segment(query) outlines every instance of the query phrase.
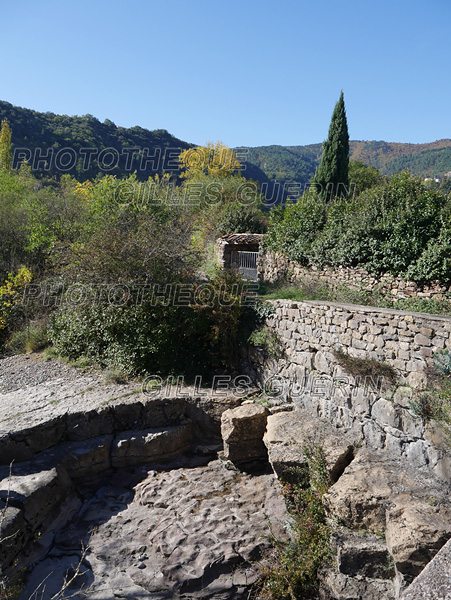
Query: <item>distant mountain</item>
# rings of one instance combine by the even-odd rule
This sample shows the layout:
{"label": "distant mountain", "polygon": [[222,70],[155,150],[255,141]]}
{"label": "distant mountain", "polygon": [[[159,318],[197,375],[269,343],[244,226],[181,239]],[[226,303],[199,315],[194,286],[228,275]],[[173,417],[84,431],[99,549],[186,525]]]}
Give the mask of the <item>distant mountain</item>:
{"label": "distant mountain", "polygon": [[[445,139],[425,144],[412,144],[394,143],[382,141],[350,141],[350,160],[357,160],[380,170],[383,174],[392,175],[407,168],[414,174],[422,177],[438,175],[451,171],[451,139]],[[246,151],[247,161],[259,166],[269,178],[284,181],[290,180],[305,183],[312,177],[320,160],[322,152],[322,143],[312,145],[287,147],[283,146],[266,146],[243,148],[241,152]]]}
{"label": "distant mountain", "polygon": [[[151,131],[138,126],[129,128],[119,127],[107,118],[103,123],[91,115],[77,116],[57,115],[50,112],[43,113],[15,106],[7,102],[0,101],[0,120],[8,119],[12,129],[15,165],[26,157],[36,173],[59,176],[66,171],[80,180],[91,179],[102,173],[124,176],[136,171],[139,178],[143,180],[158,172],[178,172],[178,153],[194,145],[175,137],[163,129]],[[438,175],[451,171],[451,138],[425,144],[406,144],[381,141],[350,141],[351,159],[361,161],[377,168],[384,174],[390,175],[407,168],[413,173],[424,177]],[[246,157],[242,174],[265,185],[267,197],[272,195],[272,182],[294,181],[300,183],[307,183],[313,175],[320,160],[322,152],[322,143],[303,146],[268,146],[241,148],[241,155]]]}

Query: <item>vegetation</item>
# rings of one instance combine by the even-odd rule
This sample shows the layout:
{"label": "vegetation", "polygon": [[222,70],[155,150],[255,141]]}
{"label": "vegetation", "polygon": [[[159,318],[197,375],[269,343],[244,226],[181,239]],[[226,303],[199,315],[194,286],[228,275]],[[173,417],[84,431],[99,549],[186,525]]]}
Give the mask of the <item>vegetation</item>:
{"label": "vegetation", "polygon": [[[49,112],[43,113],[14,106],[6,102],[0,102],[0,119],[8,119],[13,131],[12,140],[15,149],[26,149],[20,158],[30,160],[35,175],[60,176],[63,172],[75,177],[80,181],[95,178],[100,172],[118,176],[126,176],[136,171],[140,179],[145,180],[151,175],[178,171],[177,157],[181,150],[189,149],[190,145],[172,136],[165,130],[156,130],[152,131],[136,126],[128,129],[116,125],[107,119],[102,123],[90,114],[79,116],[57,115]],[[65,155],[63,164],[59,165],[56,156],[59,151],[69,148],[71,152]],[[105,149],[113,149],[113,153],[108,153]],[[92,154],[85,151],[92,148]]]}
{"label": "vegetation", "polygon": [[[140,127],[123,128],[106,119],[103,123],[91,115],[73,116],[43,113],[14,106],[0,100],[0,120],[8,120],[13,127],[13,148],[28,149],[19,159],[37,157],[36,161],[31,160],[34,175],[60,176],[62,172],[55,163],[55,154],[68,147],[76,152],[75,164],[64,172],[82,181],[95,178],[100,172],[122,177],[127,176],[136,171],[139,179],[144,181],[151,175],[178,171],[177,157],[179,153],[190,148],[190,144],[176,138],[163,129],[150,131]],[[438,175],[451,171],[451,140],[442,140],[428,144],[411,144],[389,143],[382,141],[350,141],[350,158],[375,168],[385,175],[393,175],[407,168],[414,174],[422,177]],[[322,144],[313,144],[306,146],[269,146],[240,149],[246,153],[247,161],[243,166],[243,176],[263,182],[276,179],[281,182],[292,181],[307,185],[320,163],[322,152]],[[119,153],[119,159],[111,167],[107,164],[115,157],[102,154],[108,147]],[[83,148],[98,149],[97,153],[88,160],[85,153],[79,151]],[[17,158],[13,167],[18,166]],[[180,149],[173,152],[168,149]]]}
{"label": "vegetation", "polygon": [[[444,174],[451,171],[451,139],[445,139],[426,144],[414,144],[392,143],[381,141],[350,141],[350,159],[376,169],[383,175],[393,176],[406,169],[418,177],[431,177]],[[260,168],[271,179],[276,179],[283,182],[288,181],[294,181],[304,184],[308,183],[314,174],[321,160],[322,148],[321,143],[304,146],[285,147],[276,145],[241,149],[247,153],[247,160]]]}
{"label": "vegetation", "polygon": [[265,326],[263,326],[253,331],[248,340],[250,344],[265,351],[270,358],[280,358],[282,354],[281,340],[277,333]]}
{"label": "vegetation", "polygon": [[351,287],[344,284],[339,284],[332,286],[313,277],[305,280],[299,280],[292,283],[282,281],[272,284],[262,282],[259,286],[259,295],[266,300],[277,299],[283,299],[295,301],[321,300],[329,302],[336,302],[379,307],[412,312],[434,314],[451,315],[451,299],[440,300],[429,298],[414,297],[397,299],[390,294],[383,293],[380,287],[376,286],[370,291],[355,285]]}
{"label": "vegetation", "polygon": [[305,184],[309,182],[315,171],[319,163],[319,159],[321,154],[321,144],[316,146],[284,147],[275,145],[250,148],[245,148],[247,158],[249,162],[261,168],[268,178],[272,180],[276,179],[281,182],[290,181],[294,181]]}
{"label": "vegetation", "polygon": [[314,184],[320,186],[320,198],[329,200],[333,197],[346,197],[348,188],[349,180],[348,172],[349,166],[349,138],[343,92],[341,92],[340,97],[334,108],[328,134],[328,138],[323,145],[323,152],[320,164],[312,180]]}
{"label": "vegetation", "polygon": [[12,158],[11,135],[11,130],[9,126],[8,122],[5,118],[2,122],[0,133],[0,170],[11,170],[12,166]]}
{"label": "vegetation", "polygon": [[340,349],[335,349],[333,352],[336,359],[339,364],[347,373],[355,378],[366,380],[370,379],[375,382],[380,380],[382,387],[388,388],[396,385],[398,378],[395,369],[387,363],[372,359],[368,359],[356,358],[351,356]]}
{"label": "vegetation", "polygon": [[229,177],[237,171],[241,170],[242,166],[237,158],[235,153],[221,142],[214,143],[208,142],[206,146],[187,149],[181,152],[178,159],[181,166],[181,177],[189,179],[198,179],[203,176],[224,177]]}
{"label": "vegetation", "polygon": [[299,469],[286,481],[282,483],[282,492],[291,517],[289,525],[290,541],[284,541],[272,536],[272,550],[266,561],[262,561],[260,570],[261,576],[257,586],[255,597],[265,600],[295,600],[312,598],[317,588],[317,573],[320,566],[330,558],[330,529],[327,523],[322,498],[329,488],[330,484],[324,453],[320,445],[310,442],[303,448],[307,463],[306,469]]}
{"label": "vegetation", "polygon": [[[126,376],[150,373],[211,377],[218,372],[235,373],[241,344],[245,343],[259,317],[246,300],[246,285],[234,272],[212,272],[203,280],[199,274],[212,249],[212,243],[220,234],[245,229],[261,231],[265,226],[265,217],[258,207],[242,205],[241,189],[246,181],[236,171],[237,161],[233,153],[222,144],[195,149],[208,160],[212,170],[195,170],[183,154],[184,179],[174,186],[170,176],[155,176],[142,183],[134,173],[123,180],[111,175],[81,182],[66,174],[51,185],[35,178],[26,163],[19,171],[0,169],[0,283],[0,346],[10,351],[31,351],[52,344],[56,352],[74,362],[93,363]],[[211,189],[215,190],[214,202],[208,202]],[[198,202],[191,202],[195,185]]]}
{"label": "vegetation", "polygon": [[365,190],[359,195],[348,199],[336,198],[326,205],[320,201],[316,192],[307,192],[295,203],[288,205],[284,211],[274,211],[265,244],[266,248],[283,253],[300,264],[323,266],[327,265],[360,266],[373,273],[389,273],[415,281],[439,280],[445,282],[451,281],[451,218],[451,197],[445,195],[438,190],[425,187],[420,180],[406,172],[402,172],[385,183]]}
{"label": "vegetation", "polygon": [[439,423],[444,427],[446,434],[447,442],[451,445],[451,354],[449,350],[440,350],[434,356],[434,368],[428,372],[428,385],[427,389],[416,391],[409,403],[411,410],[426,421],[433,419]]}
{"label": "vegetation", "polygon": [[374,167],[365,165],[363,162],[359,161],[349,160],[349,169],[348,173],[349,179],[349,188],[352,195],[356,196],[360,195],[363,191],[382,184],[384,183],[385,179],[381,173]]}

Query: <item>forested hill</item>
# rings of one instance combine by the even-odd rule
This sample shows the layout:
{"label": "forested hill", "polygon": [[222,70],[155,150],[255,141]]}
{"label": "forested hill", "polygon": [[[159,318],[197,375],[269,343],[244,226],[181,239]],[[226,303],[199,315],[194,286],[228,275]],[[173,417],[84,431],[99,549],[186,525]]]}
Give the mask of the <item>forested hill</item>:
{"label": "forested hill", "polygon": [[[79,116],[57,115],[50,112],[43,113],[14,106],[9,103],[0,101],[0,121],[7,118],[12,130],[12,141],[16,160],[29,152],[27,158],[35,171],[47,172],[50,176],[67,172],[81,180],[94,178],[99,172],[107,172],[118,176],[132,173],[136,170],[141,180],[156,172],[177,170],[178,166],[177,156],[181,150],[188,148],[192,145],[176,138],[163,129],[151,131],[138,126],[127,128],[116,126],[111,120],[100,121],[90,114]],[[137,148],[135,157],[132,156],[132,148]],[[114,151],[106,152],[111,147]],[[69,147],[70,151],[62,152]]]}
{"label": "forested hill", "polygon": [[[352,160],[357,160],[380,170],[383,174],[392,175],[407,168],[414,174],[423,177],[441,175],[451,171],[451,139],[443,139],[432,143],[422,144],[414,144],[394,143],[382,141],[350,141],[350,156]],[[276,179],[280,181],[291,180],[306,183],[313,175],[321,157],[322,149],[322,144],[312,144],[314,145],[286,147],[277,145],[246,148],[248,161],[260,167],[270,179]]]}
{"label": "forested hill", "polygon": [[[107,173],[121,177],[136,172],[139,179],[144,180],[155,173],[172,172],[177,173],[179,169],[178,156],[181,151],[194,145],[175,137],[163,129],[151,131],[138,126],[127,128],[117,126],[107,118],[103,123],[91,115],[77,116],[59,115],[49,112],[44,113],[15,106],[7,102],[0,101],[0,122],[4,119],[8,119],[12,132],[12,140],[14,155],[14,168],[26,157],[36,175],[59,176],[64,173],[69,173],[81,181],[94,178],[100,173]],[[273,184],[258,166],[244,161],[243,176],[267,184],[270,193]]]}
{"label": "forested hill", "polygon": [[[8,118],[12,131],[12,140],[17,167],[17,159],[27,158],[36,173],[59,176],[63,173],[69,173],[80,180],[91,179],[103,172],[119,176],[127,175],[136,171],[142,181],[155,173],[178,172],[178,155],[181,150],[191,147],[190,143],[178,139],[163,129],[151,131],[138,126],[127,128],[117,126],[107,118],[103,123],[91,115],[77,116],[59,115],[49,112],[43,113],[15,106],[0,100],[0,121]],[[358,160],[377,168],[384,174],[391,175],[407,168],[415,175],[426,176],[443,175],[451,170],[451,138],[425,144],[407,144],[378,141],[350,141],[351,160]],[[277,145],[245,148],[247,160],[243,172],[243,176],[269,184],[269,180],[308,182],[313,175],[321,158],[322,144],[286,147]]]}

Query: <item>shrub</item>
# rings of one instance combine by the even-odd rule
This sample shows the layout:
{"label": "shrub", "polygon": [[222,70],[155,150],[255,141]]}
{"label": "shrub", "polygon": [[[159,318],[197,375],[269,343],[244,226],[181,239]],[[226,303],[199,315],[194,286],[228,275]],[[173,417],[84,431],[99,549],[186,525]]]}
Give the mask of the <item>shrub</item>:
{"label": "shrub", "polygon": [[13,353],[36,352],[45,349],[49,343],[47,329],[47,324],[45,320],[39,320],[37,321],[30,321],[23,329],[13,332],[6,344],[7,350]]}
{"label": "shrub", "polygon": [[249,343],[254,346],[262,349],[272,358],[279,358],[282,354],[282,350],[280,336],[274,331],[265,326],[263,326],[253,331],[248,339]]}
{"label": "shrub", "polygon": [[[215,297],[206,306],[190,303],[185,306],[175,306],[163,298],[156,302],[151,294],[143,297],[141,288],[128,287],[129,295],[124,303],[114,305],[105,301],[87,301],[76,306],[64,305],[51,317],[49,329],[50,340],[59,354],[75,360],[83,356],[110,369],[118,369],[125,375],[131,375],[148,373],[165,375],[172,374],[183,374],[190,378],[196,375],[210,376],[214,373],[226,369],[236,371],[241,340],[239,334],[249,316],[244,297],[245,289],[240,279],[232,272],[221,272],[212,280],[210,289],[216,289]],[[191,288],[195,296],[195,285]]]}
{"label": "shrub", "polygon": [[304,265],[328,265],[361,266],[372,272],[405,276],[418,281],[432,278],[451,281],[451,269],[448,257],[450,246],[450,201],[441,191],[425,188],[420,179],[415,178],[403,171],[384,184],[366,189],[358,196],[346,200],[334,199],[326,207],[314,193],[307,193],[294,204],[287,207],[282,216],[277,212],[267,235],[266,248],[283,253]]}
{"label": "shrub", "polygon": [[287,205],[282,217],[277,211],[276,215],[277,221],[269,230],[264,243],[265,248],[284,253],[292,259],[302,264],[308,264],[310,260],[312,242],[324,225],[326,213],[325,204],[316,193],[308,191],[296,203]]}
{"label": "shrub", "polygon": [[437,370],[445,377],[450,378],[451,376],[451,355],[449,350],[439,350],[434,356],[434,364]]}
{"label": "shrub", "polygon": [[245,205],[235,202],[226,207],[219,216],[217,226],[218,230],[221,235],[225,235],[231,233],[264,233],[266,230],[266,219],[263,213],[254,205]]}
{"label": "shrub", "polygon": [[0,286],[0,349],[9,335],[8,334],[17,329],[23,324],[24,318],[22,307],[22,294],[24,286],[31,281],[32,275],[28,268],[22,266],[15,275],[10,272],[4,284]]}
{"label": "shrub", "polygon": [[420,394],[415,398],[409,399],[408,404],[409,408],[418,416],[422,417],[423,419],[428,420],[433,417],[433,407],[432,398],[426,394]]}

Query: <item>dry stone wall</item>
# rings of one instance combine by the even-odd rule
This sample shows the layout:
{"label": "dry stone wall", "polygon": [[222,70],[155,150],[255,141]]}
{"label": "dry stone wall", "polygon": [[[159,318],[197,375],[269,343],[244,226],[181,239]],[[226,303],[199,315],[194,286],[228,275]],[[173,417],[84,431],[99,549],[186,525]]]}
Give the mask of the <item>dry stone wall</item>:
{"label": "dry stone wall", "polygon": [[451,317],[447,317],[377,308],[319,301],[299,302],[275,301],[275,314],[267,320],[267,324],[278,332],[293,362],[311,368],[317,366],[323,355],[334,349],[342,349],[355,358],[369,358],[385,362],[392,366],[405,377],[407,383],[414,384],[427,368],[433,366],[433,355],[440,350],[451,348]]}
{"label": "dry stone wall", "polygon": [[[438,425],[425,421],[413,411],[410,402],[415,389],[427,386],[427,369],[432,365],[434,352],[451,347],[451,318],[318,301],[300,303],[279,300],[274,302],[274,314],[267,319],[267,326],[279,336],[281,356],[277,359],[269,357],[262,349],[257,349],[250,357],[251,374],[284,402],[292,402],[321,418],[329,420],[337,429],[351,432],[360,443],[389,453],[390,458],[402,460],[415,469],[425,469],[442,479],[449,480],[451,476],[451,458],[447,448],[445,434]],[[376,378],[355,378],[348,375],[339,365],[333,349],[339,349],[353,357],[375,359],[393,366],[398,376],[398,383],[393,385]]]}
{"label": "dry stone wall", "polygon": [[279,253],[267,252],[259,255],[257,263],[258,279],[272,283],[283,280],[287,280],[291,282],[300,281],[318,281],[324,283],[333,288],[344,285],[352,289],[361,289],[367,291],[373,291],[376,286],[384,294],[391,295],[394,299],[401,298],[419,297],[441,299],[451,290],[451,286],[435,282],[422,285],[387,274],[383,274],[378,276],[368,273],[365,269],[356,267],[329,267],[319,268],[311,266],[307,268]]}

